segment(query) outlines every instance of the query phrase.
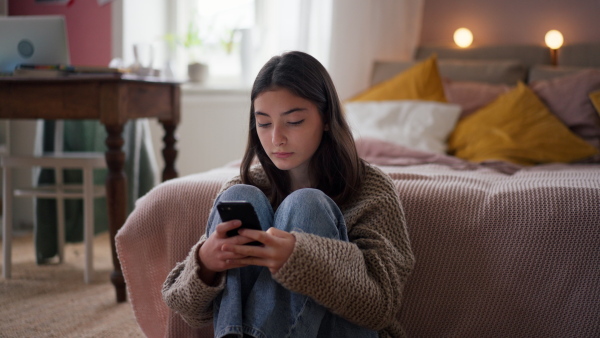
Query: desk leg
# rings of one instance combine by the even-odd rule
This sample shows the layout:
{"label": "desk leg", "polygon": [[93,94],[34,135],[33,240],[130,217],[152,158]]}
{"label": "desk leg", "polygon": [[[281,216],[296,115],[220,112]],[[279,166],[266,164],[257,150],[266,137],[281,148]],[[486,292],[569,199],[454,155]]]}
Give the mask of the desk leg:
{"label": "desk leg", "polygon": [[165,181],[179,176],[175,168],[175,162],[178,152],[175,146],[176,140],[175,132],[177,125],[170,121],[161,121],[165,132],[165,134],[163,138],[164,146],[162,153],[165,163],[165,167],[162,174],[162,181]]}
{"label": "desk leg", "polygon": [[106,182],[106,190],[109,218],[109,224],[111,247],[114,270],[111,275],[111,281],[115,287],[117,302],[125,302],[127,298],[125,283],[116,251],[115,241],[115,237],[118,231],[125,222],[127,210],[127,179],[124,172],[125,154],[122,148],[124,141],[122,136],[123,124],[105,125],[108,135],[106,141],[108,148],[105,156],[108,168],[108,176]]}

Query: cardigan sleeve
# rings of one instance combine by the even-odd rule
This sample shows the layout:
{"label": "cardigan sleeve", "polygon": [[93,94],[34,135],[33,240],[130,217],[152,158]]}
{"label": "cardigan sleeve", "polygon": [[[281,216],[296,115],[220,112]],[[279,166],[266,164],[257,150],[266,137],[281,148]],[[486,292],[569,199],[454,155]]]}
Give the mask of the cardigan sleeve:
{"label": "cardigan sleeve", "polygon": [[185,260],[177,264],[169,274],[163,285],[162,292],[162,296],[167,306],[176,312],[192,327],[201,327],[211,323],[213,317],[212,302],[225,287],[225,273],[218,273],[214,285],[208,285],[201,280],[198,274],[201,268],[197,258],[197,253],[200,247],[206,240],[206,235],[203,235],[199,242],[193,247]]}
{"label": "cardigan sleeve", "polygon": [[[201,327],[211,323],[213,316],[213,311],[212,302],[225,287],[226,273],[217,273],[214,285],[208,285],[201,280],[199,274],[201,267],[198,261],[198,251],[207,239],[205,233],[196,244],[191,249],[188,255],[184,261],[178,263],[171,271],[163,284],[162,293],[163,299],[167,306],[180,315],[186,323],[193,327]],[[240,177],[236,176],[222,185],[218,195],[235,184],[241,183]]]}
{"label": "cardigan sleeve", "polygon": [[308,295],[331,311],[356,324],[376,330],[382,330],[392,323],[400,308],[404,285],[414,265],[414,258],[407,233],[404,215],[394,185],[388,176],[372,169],[368,180],[358,202],[353,205],[346,220],[348,227],[350,242],[320,237],[312,234],[293,232],[296,237],[296,247],[286,263],[273,277],[282,285],[292,291]]}

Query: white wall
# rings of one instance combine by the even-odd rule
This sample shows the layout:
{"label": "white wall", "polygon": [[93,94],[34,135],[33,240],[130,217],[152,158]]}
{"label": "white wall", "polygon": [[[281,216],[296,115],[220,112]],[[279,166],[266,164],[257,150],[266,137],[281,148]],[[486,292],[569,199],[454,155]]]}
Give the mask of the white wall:
{"label": "white wall", "polygon": [[[187,85],[182,85],[181,110],[181,121],[176,132],[178,140],[176,147],[179,152],[176,161],[176,167],[180,176],[206,171],[239,159],[243,156],[247,139],[250,103],[250,95],[249,90],[235,89],[229,90],[209,89]],[[162,127],[158,122],[151,122],[151,128],[153,143],[160,171],[165,165],[161,153],[163,146],[162,138],[164,134]]]}
{"label": "white wall", "polygon": [[134,62],[133,47],[134,44],[151,44],[154,48],[153,62],[152,67],[158,69],[163,69],[166,58],[166,41],[164,37],[167,31],[167,17],[164,13],[170,11],[170,2],[163,0],[116,0],[111,3],[112,9],[112,50],[113,58],[120,58],[125,62],[123,66],[128,67]]}

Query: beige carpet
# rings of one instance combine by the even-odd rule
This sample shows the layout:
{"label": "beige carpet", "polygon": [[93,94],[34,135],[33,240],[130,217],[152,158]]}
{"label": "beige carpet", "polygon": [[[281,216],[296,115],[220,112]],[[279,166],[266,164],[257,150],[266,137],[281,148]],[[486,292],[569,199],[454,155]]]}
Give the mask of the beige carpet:
{"label": "beige carpet", "polygon": [[39,266],[35,264],[34,249],[31,235],[16,236],[13,241],[13,251],[12,278],[8,280],[0,277],[0,338],[15,337],[144,337],[136,322],[129,302],[116,304],[115,292],[109,278],[112,267],[108,233],[97,235],[94,241],[94,266],[95,270],[94,281],[90,284],[85,284],[83,280],[84,253],[83,244],[67,244],[65,252],[65,262],[61,264],[52,264]]}

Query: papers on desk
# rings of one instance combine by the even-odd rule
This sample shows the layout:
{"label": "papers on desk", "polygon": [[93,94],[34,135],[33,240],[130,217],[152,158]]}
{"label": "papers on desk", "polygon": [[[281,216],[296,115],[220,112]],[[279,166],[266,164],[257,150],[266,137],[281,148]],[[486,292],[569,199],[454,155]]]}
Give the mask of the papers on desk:
{"label": "papers on desk", "polygon": [[104,74],[108,76],[120,76],[127,72],[124,70],[116,68],[97,66],[82,66],[60,65],[46,65],[26,64],[22,64],[17,66],[12,75],[16,77],[42,77],[46,78],[51,77],[64,77],[83,74],[92,75]]}

